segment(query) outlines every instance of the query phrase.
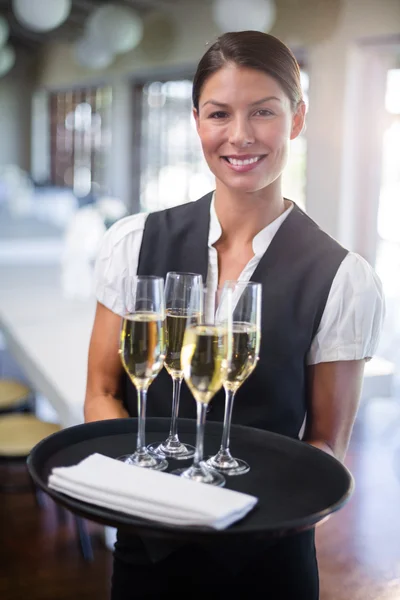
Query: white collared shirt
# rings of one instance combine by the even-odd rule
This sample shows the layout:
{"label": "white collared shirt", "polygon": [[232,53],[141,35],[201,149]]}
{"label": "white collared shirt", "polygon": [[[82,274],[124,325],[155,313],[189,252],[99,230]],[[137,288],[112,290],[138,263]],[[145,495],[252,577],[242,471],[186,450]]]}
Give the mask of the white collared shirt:
{"label": "white collared shirt", "polygon": [[[333,281],[321,321],[307,357],[307,364],[345,360],[354,360],[372,357],[377,348],[384,315],[384,299],[380,280],[368,262],[356,253],[349,252],[342,262]],[[137,274],[139,254],[148,213],[140,213],[118,220],[105,234],[96,263],[95,272],[95,293],[98,301],[117,314],[123,315],[123,283],[126,278]],[[293,205],[256,235],[253,240],[253,256],[240,274],[239,281],[249,281],[263,255],[266,251],[279,228],[293,209]],[[213,201],[210,208],[210,224],[208,242],[207,303],[210,311],[218,284],[218,254],[213,245],[220,237],[222,232],[215,210]]]}

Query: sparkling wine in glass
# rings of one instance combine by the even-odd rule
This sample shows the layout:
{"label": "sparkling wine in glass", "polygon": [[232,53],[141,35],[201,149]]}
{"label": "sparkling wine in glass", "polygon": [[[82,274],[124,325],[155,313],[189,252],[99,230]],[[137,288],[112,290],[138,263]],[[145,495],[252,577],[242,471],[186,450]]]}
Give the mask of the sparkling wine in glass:
{"label": "sparkling wine in glass", "polygon": [[126,283],[125,296],[126,314],[122,320],[119,352],[123,366],[135,387],[137,391],[138,411],[138,425],[136,451],[132,454],[122,456],[118,458],[132,465],[159,470],[167,469],[168,463],[165,459],[148,450],[145,443],[145,424],[147,391],[150,385],[163,367],[166,352],[165,333],[165,309],[163,283],[163,278],[147,276],[139,276],[133,278]]}
{"label": "sparkling wine in glass", "polygon": [[227,376],[229,361],[229,329],[226,324],[220,326],[213,323],[204,323],[196,325],[191,325],[186,329],[181,357],[182,367],[185,380],[196,402],[197,408],[196,449],[192,466],[187,469],[180,469],[173,472],[185,478],[198,482],[221,486],[225,485],[225,478],[213,468],[209,468],[203,461],[204,447],[204,431],[208,404],[213,397],[222,387]]}
{"label": "sparkling wine in glass", "polygon": [[230,450],[230,433],[233,405],[236,392],[254,370],[258,361],[261,336],[261,295],[262,289],[261,284],[252,282],[226,281],[222,290],[221,297],[216,316],[216,322],[225,321],[229,310],[228,304],[231,304],[232,316],[232,350],[227,377],[224,382],[225,396],[225,409],[222,440],[219,452],[208,459],[207,466],[216,469],[225,475],[240,475],[246,473],[251,469],[248,463],[241,459],[232,457]]}
{"label": "sparkling wine in glass", "polygon": [[202,275],[190,273],[169,272],[166,277],[165,288],[166,318],[166,354],[164,365],[172,379],[173,385],[172,414],[169,435],[165,441],[149,445],[150,450],[164,456],[180,460],[192,458],[196,449],[188,444],[182,443],[179,439],[177,430],[180,394],[183,377],[183,371],[181,363],[181,355],[185,331],[188,326],[201,323],[203,291]]}

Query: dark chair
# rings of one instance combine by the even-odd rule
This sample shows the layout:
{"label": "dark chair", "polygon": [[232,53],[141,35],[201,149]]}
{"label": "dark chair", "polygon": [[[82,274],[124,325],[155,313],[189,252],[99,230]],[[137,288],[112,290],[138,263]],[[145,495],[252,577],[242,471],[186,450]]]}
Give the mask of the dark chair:
{"label": "dark chair", "polygon": [[0,415],[7,413],[21,411],[27,412],[33,408],[33,394],[30,388],[24,384],[13,379],[0,379]]}
{"label": "dark chair", "polygon": [[[18,465],[24,465],[24,482],[16,481],[16,473],[11,473],[9,481],[0,481],[0,492],[32,492],[37,503],[41,508],[43,504],[40,493],[28,473],[26,466],[27,457],[34,446],[45,438],[61,429],[59,425],[40,420],[35,415],[15,411],[0,415],[0,464],[6,467],[8,472]],[[75,526],[80,540],[80,548],[85,560],[93,560],[93,552],[90,538],[85,520],[74,515]],[[56,504],[58,515],[65,521],[63,510],[60,506]]]}

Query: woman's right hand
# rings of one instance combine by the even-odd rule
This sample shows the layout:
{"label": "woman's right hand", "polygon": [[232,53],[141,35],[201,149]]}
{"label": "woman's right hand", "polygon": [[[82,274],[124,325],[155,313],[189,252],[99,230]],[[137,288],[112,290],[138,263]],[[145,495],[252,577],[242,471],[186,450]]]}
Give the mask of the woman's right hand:
{"label": "woman's right hand", "polygon": [[127,417],[127,412],[119,398],[119,388],[123,367],[118,353],[121,322],[121,317],[98,302],[95,317],[89,348],[87,383],[84,410],[85,422]]}

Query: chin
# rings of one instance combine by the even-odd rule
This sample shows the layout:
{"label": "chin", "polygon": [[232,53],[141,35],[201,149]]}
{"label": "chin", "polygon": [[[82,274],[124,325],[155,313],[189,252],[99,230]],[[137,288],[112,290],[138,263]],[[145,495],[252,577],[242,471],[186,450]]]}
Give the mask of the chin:
{"label": "chin", "polygon": [[266,188],[274,182],[274,179],[267,178],[262,181],[252,181],[246,180],[243,178],[240,182],[239,180],[235,181],[229,180],[226,178],[220,178],[216,175],[216,179],[226,188],[234,192],[239,192],[251,194],[252,193],[256,193]]}

